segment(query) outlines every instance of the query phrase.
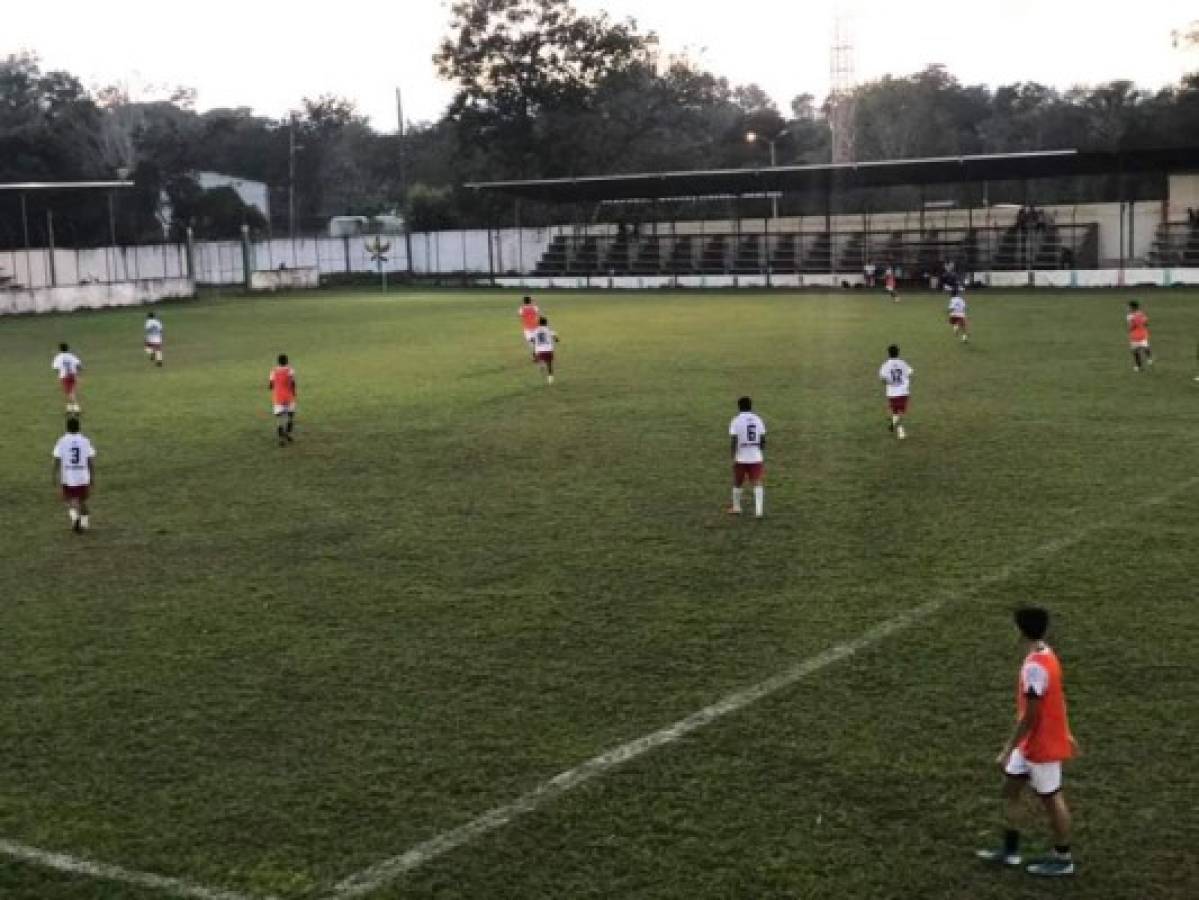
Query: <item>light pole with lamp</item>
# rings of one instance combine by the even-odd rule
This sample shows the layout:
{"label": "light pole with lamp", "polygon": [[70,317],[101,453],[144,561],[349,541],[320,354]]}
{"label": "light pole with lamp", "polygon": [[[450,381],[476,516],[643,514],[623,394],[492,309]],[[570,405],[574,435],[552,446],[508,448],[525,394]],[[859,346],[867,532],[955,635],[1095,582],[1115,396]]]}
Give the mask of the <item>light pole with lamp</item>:
{"label": "light pole with lamp", "polygon": [[[753,144],[764,140],[768,146],[771,169],[777,167],[776,142],[790,132],[790,126],[784,128],[772,137],[766,137],[751,130],[746,133],[745,137],[746,143]],[[779,219],[778,199],[777,192],[772,192],[772,218]]]}

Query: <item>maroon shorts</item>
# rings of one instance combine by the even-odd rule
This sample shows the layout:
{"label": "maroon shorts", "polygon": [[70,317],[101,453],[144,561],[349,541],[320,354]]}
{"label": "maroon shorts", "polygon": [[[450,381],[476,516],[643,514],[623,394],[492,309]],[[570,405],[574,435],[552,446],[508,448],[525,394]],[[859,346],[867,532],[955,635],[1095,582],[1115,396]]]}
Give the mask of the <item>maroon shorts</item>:
{"label": "maroon shorts", "polygon": [[63,499],[67,501],[72,500],[87,500],[90,493],[90,485],[74,486],[62,485],[61,490]]}
{"label": "maroon shorts", "polygon": [[908,407],[909,396],[905,395],[903,396],[887,397],[890,410],[892,414],[906,414]]}
{"label": "maroon shorts", "polygon": [[742,485],[747,479],[753,482],[760,482],[764,474],[764,463],[734,463],[733,470],[734,484],[738,486]]}
{"label": "maroon shorts", "polygon": [[68,395],[74,392],[76,385],[76,376],[72,375],[68,375],[60,379],[64,393]]}
{"label": "maroon shorts", "polygon": [[535,359],[540,362],[552,363],[554,358],[554,351],[537,351],[535,354]]}
{"label": "maroon shorts", "polygon": [[145,350],[157,351],[162,349],[162,342],[156,343],[147,341],[145,344]]}
{"label": "maroon shorts", "polygon": [[966,318],[962,316],[951,315],[949,318],[949,324],[957,326],[966,324]]}

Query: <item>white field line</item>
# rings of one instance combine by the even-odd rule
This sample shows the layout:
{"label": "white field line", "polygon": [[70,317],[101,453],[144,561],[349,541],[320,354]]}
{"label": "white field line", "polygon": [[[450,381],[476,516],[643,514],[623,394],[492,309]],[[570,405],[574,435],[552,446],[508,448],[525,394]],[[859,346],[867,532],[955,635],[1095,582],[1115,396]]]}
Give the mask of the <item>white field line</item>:
{"label": "white field line", "polygon": [[[975,586],[957,594],[945,594],[907,610],[871,628],[854,639],[836,645],[750,687],[731,693],[721,700],[659,730],[609,750],[551,778],[511,802],[493,808],[466,823],[431,838],[394,857],[386,859],[338,882],[325,900],[345,900],[370,894],[412,871],[556,799],[570,791],[650,751],[674,742],[871,646],[922,621],[955,602],[977,594],[983,588],[1005,581],[1034,563],[1057,554],[1077,544],[1094,533],[1116,523],[1101,520],[1068,536],[1048,541],[1026,555],[981,578]],[[1133,505],[1143,507],[1159,505],[1199,483],[1198,475],[1157,496]]]}
{"label": "white field line", "polygon": [[0,839],[0,854],[42,867],[77,876],[84,876],[96,880],[111,881],[160,891],[172,896],[192,900],[272,900],[272,898],[256,898],[245,894],[198,885],[181,879],[131,870],[116,866],[44,850],[8,840]]}

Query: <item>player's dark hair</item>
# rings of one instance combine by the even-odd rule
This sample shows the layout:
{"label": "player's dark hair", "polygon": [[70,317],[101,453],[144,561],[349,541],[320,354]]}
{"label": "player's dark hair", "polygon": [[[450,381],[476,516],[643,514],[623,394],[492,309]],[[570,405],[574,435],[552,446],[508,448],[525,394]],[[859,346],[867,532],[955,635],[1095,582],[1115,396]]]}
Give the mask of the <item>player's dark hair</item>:
{"label": "player's dark hair", "polygon": [[532,302],[532,300],[531,296],[524,296],[522,302],[527,304]]}
{"label": "player's dark hair", "polygon": [[78,418],[71,417],[66,420],[66,431],[73,434],[79,433],[80,429],[80,422]]}
{"label": "player's dark hair", "polygon": [[1139,308],[1139,301],[1133,300],[1128,303],[1128,307],[1135,310]]}
{"label": "player's dark hair", "polygon": [[68,344],[64,342],[59,344],[59,348],[61,352],[68,352],[69,348]]}
{"label": "player's dark hair", "polygon": [[548,325],[548,321],[546,317],[543,316],[539,318],[539,325],[544,326]]}
{"label": "player's dark hair", "polygon": [[899,349],[898,345],[893,344],[888,347],[888,354],[890,358],[899,358]]}
{"label": "player's dark hair", "polygon": [[289,361],[287,354],[280,354],[277,359],[278,365],[288,365]]}
{"label": "player's dark hair", "polygon": [[1049,623],[1049,613],[1046,609],[1039,607],[1021,607],[1015,611],[1014,616],[1015,623],[1024,637],[1030,640],[1041,640],[1047,632]]}
{"label": "player's dark hair", "polygon": [[147,315],[147,319],[155,318],[157,315],[153,312],[148,312]]}
{"label": "player's dark hair", "polygon": [[742,396],[737,400],[738,408],[741,412],[748,412],[752,410],[752,399],[748,396]]}

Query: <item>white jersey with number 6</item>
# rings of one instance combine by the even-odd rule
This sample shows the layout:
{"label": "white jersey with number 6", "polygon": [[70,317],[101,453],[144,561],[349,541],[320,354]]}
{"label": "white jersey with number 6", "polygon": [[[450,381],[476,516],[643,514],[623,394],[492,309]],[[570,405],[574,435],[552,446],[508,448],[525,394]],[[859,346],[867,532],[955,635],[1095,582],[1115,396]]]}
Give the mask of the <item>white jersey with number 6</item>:
{"label": "white jersey with number 6", "polygon": [[914,371],[906,362],[899,358],[889,359],[880,367],[879,376],[886,386],[886,397],[908,396],[910,392],[910,382]]}
{"label": "white jersey with number 6", "polygon": [[761,445],[762,439],[766,433],[766,427],[764,422],[757,414],[750,412],[742,412],[731,421],[729,434],[737,439],[736,462],[746,464],[761,463],[765,460]]}
{"label": "white jersey with number 6", "polygon": [[949,303],[948,308],[950,316],[965,317],[967,313],[967,305],[965,300],[959,295],[954,295]]}
{"label": "white jersey with number 6", "polygon": [[155,318],[147,320],[144,327],[145,333],[145,342],[151,344],[161,344],[163,340],[163,326],[161,322]]}
{"label": "white jersey with number 6", "polygon": [[551,329],[542,325],[534,331],[532,338],[535,352],[553,352],[557,337],[556,333]]}
{"label": "white jersey with number 6", "polygon": [[68,487],[79,487],[89,485],[91,480],[87,461],[95,457],[96,452],[89,439],[80,434],[66,433],[58,440],[53,449],[52,456],[61,462],[61,483]]}

